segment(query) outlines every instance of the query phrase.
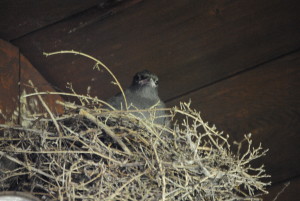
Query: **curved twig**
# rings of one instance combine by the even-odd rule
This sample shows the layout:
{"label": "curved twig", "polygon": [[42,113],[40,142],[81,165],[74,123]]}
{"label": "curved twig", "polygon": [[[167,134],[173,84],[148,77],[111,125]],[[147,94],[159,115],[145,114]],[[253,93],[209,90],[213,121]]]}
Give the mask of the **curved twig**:
{"label": "curved twig", "polygon": [[61,51],[51,52],[49,53],[43,52],[43,55],[47,56],[45,57],[57,54],[71,54],[80,55],[88,58],[96,62],[96,65],[101,65],[113,78],[120,90],[124,99],[125,105],[127,110],[128,106],[126,98],[124,91],[119,82],[115,76],[107,66],[99,60],[94,57],[87,54],[72,50],[63,50]]}

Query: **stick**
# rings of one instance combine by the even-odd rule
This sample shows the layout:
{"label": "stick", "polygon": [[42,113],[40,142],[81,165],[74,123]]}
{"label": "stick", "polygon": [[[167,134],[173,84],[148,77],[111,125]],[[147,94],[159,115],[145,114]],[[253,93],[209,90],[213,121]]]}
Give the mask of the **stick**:
{"label": "stick", "polygon": [[[40,101],[49,114],[51,118],[52,119],[55,126],[59,134],[60,138],[62,138],[62,134],[60,130],[60,128],[55,118],[54,117],[54,116],[49,108],[42,98],[41,95],[37,95]],[[29,83],[33,88],[36,93],[38,93],[37,89],[34,86],[31,80],[28,81]]]}
{"label": "stick", "polygon": [[54,52],[49,53],[43,52],[43,55],[47,56],[45,57],[57,54],[71,54],[80,55],[88,58],[96,62],[96,66],[100,65],[99,64],[104,68],[105,68],[108,73],[112,76],[115,81],[121,92],[125,103],[126,109],[127,111],[128,107],[128,106],[125,94],[123,88],[122,89],[121,85],[115,76],[106,65],[97,59],[87,54],[72,50],[64,50],[60,51]]}
{"label": "stick", "polygon": [[131,151],[128,148],[119,137],[117,137],[113,131],[107,126],[100,121],[95,117],[89,113],[82,109],[81,108],[79,114],[89,119],[90,120],[105,131],[105,132],[117,142],[127,154],[132,155]]}
{"label": "stick", "polygon": [[[4,152],[0,151],[0,155],[3,157],[5,157],[10,160],[16,163],[25,167],[26,168],[27,166],[27,165],[19,160],[8,155]],[[36,172],[49,178],[56,180],[57,179],[53,176],[40,170],[35,168],[31,166],[32,167],[26,169],[32,170],[35,172]]]}

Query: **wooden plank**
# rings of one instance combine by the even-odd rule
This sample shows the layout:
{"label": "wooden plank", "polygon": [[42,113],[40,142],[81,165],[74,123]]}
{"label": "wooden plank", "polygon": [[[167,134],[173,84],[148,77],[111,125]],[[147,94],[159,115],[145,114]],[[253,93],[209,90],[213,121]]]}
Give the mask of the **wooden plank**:
{"label": "wooden plank", "polygon": [[0,11],[1,15],[0,22],[0,37],[7,40],[11,40],[46,26],[52,24],[65,18],[85,10],[98,4],[104,3],[106,0],[63,0],[65,1],[57,0],[38,0],[40,1],[32,0],[0,0]]}
{"label": "wooden plank", "polygon": [[298,160],[300,153],[300,123],[300,67],[300,52],[298,52],[266,64],[257,68],[189,94],[168,103],[169,106],[175,105],[182,101],[187,101],[192,100],[192,105],[197,109],[201,111],[203,118],[212,124],[216,125],[218,129],[223,130],[231,135],[231,139],[237,140],[241,140],[244,134],[248,133],[252,133],[254,145],[258,145],[261,141],[264,148],[270,148],[267,156],[257,162],[265,164],[269,174],[272,174],[272,181],[276,182],[300,175],[300,161]]}
{"label": "wooden plank", "polygon": [[[39,92],[51,92],[55,91],[51,86],[40,74],[24,56],[20,54],[20,93],[23,95],[35,92],[28,81],[31,80],[35,87]],[[34,96],[26,98],[26,106],[21,104],[22,108],[21,110],[21,115],[29,112],[32,114],[37,113],[35,114],[48,113],[40,101],[37,96]],[[47,105],[54,116],[61,114],[65,111],[62,106],[57,104],[56,101],[63,101],[62,97],[58,95],[41,95],[42,99]],[[25,100],[22,102],[25,103]]]}
{"label": "wooden plank", "polygon": [[[265,201],[274,201],[277,195],[277,200],[275,201],[290,201],[297,200],[300,196],[300,190],[299,192],[300,186],[300,178],[298,177],[297,177],[283,183],[280,183],[273,186],[269,189],[269,194],[264,196],[263,199]],[[289,185],[285,188],[285,186],[289,181]],[[282,193],[279,192],[283,191],[282,192]]]}
{"label": "wooden plank", "polygon": [[[0,111],[1,109],[0,118],[0,123],[19,123],[19,115],[21,111],[21,113],[28,112],[24,109],[28,109],[31,113],[32,112],[40,113],[45,111],[41,103],[35,104],[39,102],[36,96],[31,98],[27,99],[28,103],[28,107],[23,109],[19,110],[20,102],[19,98],[20,96],[20,92],[25,93],[29,93],[34,92],[30,86],[29,88],[28,80],[31,80],[40,91],[54,91],[47,81],[43,78],[23,55],[19,53],[19,49],[9,43],[5,41],[0,39]],[[60,96],[56,95],[48,95],[42,97],[50,109],[54,114],[60,114],[63,112],[63,108],[55,103],[56,100],[63,100]]]}
{"label": "wooden plank", "polygon": [[[0,39],[0,111],[1,109],[0,116],[0,123],[10,122],[14,121],[14,123],[18,123],[18,111],[19,103],[18,99],[19,93],[19,87],[18,83],[19,79],[19,49],[3,40]],[[13,119],[14,112],[16,114]]]}
{"label": "wooden plank", "polygon": [[146,68],[158,74],[161,79],[161,95],[164,100],[168,100],[197,89],[236,73],[240,72],[294,50],[300,47],[300,20],[299,16],[300,2],[296,0],[275,0],[271,1],[263,0],[241,1],[206,1],[202,0],[180,1],[143,1],[114,15],[108,17],[94,11],[48,27],[14,41],[15,45],[19,46],[24,54],[50,83],[64,90],[66,82],[72,82],[76,90],[80,93],[85,93],[87,86],[92,86],[91,94],[106,98],[117,92],[117,88],[110,85],[111,78],[106,74],[96,74],[91,69],[93,64],[80,57],[68,56],[58,56],[46,58],[42,55],[43,51],[54,51],[68,49],[72,49],[91,54],[107,64],[125,86],[130,84],[132,76],[135,72]]}

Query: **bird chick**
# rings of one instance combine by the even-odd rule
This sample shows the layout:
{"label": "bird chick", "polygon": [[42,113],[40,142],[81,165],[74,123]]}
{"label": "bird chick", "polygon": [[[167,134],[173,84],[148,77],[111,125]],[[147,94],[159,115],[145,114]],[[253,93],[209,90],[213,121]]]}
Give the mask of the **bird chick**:
{"label": "bird chick", "polygon": [[[158,95],[158,77],[154,74],[148,71],[149,70],[145,70],[136,74],[133,79],[131,86],[124,91],[128,105],[128,110],[135,110],[137,109],[142,110],[146,110],[151,108],[156,109],[165,108],[165,105]],[[125,103],[123,97],[121,93],[119,93],[108,100],[107,102],[116,109],[120,110],[125,108]],[[155,110],[155,118],[154,123],[162,125],[166,125],[167,123],[166,114],[164,110]],[[133,114],[138,117],[143,118],[149,119],[151,112],[147,111],[141,112],[134,112]]]}

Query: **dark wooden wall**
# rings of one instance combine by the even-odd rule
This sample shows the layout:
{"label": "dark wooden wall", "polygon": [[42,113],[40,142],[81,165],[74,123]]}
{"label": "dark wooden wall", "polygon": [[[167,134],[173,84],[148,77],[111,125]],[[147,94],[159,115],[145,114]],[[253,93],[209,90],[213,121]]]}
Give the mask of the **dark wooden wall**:
{"label": "dark wooden wall", "polygon": [[[35,92],[31,86],[28,81],[30,80],[35,83],[40,91],[55,91],[51,86],[22,54],[20,53],[18,48],[5,41],[0,39],[0,124],[7,122],[19,123],[23,112],[27,113],[27,109],[28,111],[37,113],[46,112],[42,106],[36,106],[38,101],[36,97],[30,97],[26,99],[28,107],[25,108],[21,106],[21,101],[19,97],[26,94]],[[54,103],[58,100],[63,100],[60,96],[56,95],[52,96],[53,95],[43,96],[43,100],[49,105],[49,109],[54,113],[59,114],[63,112],[63,107],[58,105]]]}
{"label": "dark wooden wall", "polygon": [[42,51],[76,50],[93,55],[108,65],[124,86],[129,85],[133,74],[141,69],[148,69],[158,74],[161,80],[160,95],[170,107],[191,98],[194,107],[202,112],[204,118],[229,134],[232,139],[239,140],[246,133],[252,132],[255,145],[260,142],[270,150],[263,161],[272,177],[273,186],[265,200],[272,200],[286,181],[291,181],[290,186],[277,200],[294,200],[299,197],[300,155],[300,45],[300,2],[296,0],[262,0],[240,1],[227,0],[219,1],[191,0],[187,1],[175,0],[156,1],[150,0],[98,1],[94,0],[82,1],[73,1],[45,0],[37,2],[32,0],[14,1],[0,1],[0,37],[13,43],[32,63],[36,68],[56,89],[65,90],[66,82],[72,82],[75,89],[80,93],[85,93],[88,86],[92,87],[92,94],[105,99],[117,92],[117,88],[109,84],[112,79],[107,74],[93,71],[93,63],[79,56],[65,55],[46,57],[42,55]]}

